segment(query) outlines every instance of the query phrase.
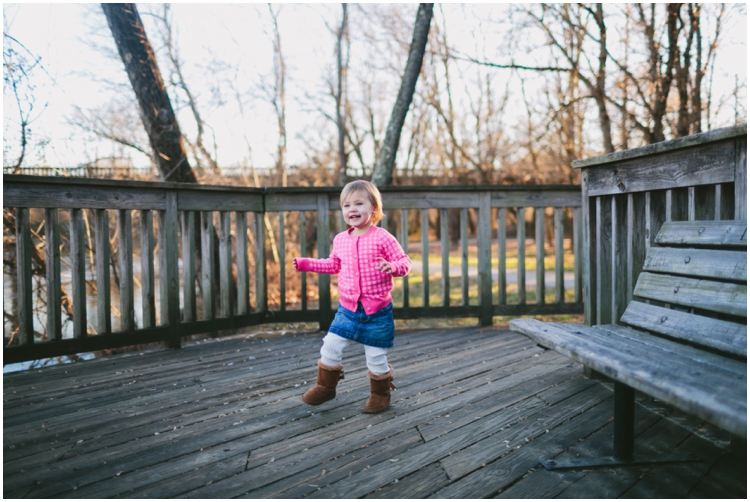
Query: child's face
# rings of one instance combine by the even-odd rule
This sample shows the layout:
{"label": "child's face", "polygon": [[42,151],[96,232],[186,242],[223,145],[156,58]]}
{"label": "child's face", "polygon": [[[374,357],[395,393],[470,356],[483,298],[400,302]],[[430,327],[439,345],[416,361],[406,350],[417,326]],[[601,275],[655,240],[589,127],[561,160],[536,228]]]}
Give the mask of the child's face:
{"label": "child's face", "polygon": [[342,202],[342,215],[347,224],[352,227],[359,229],[368,229],[372,224],[372,217],[375,209],[367,193],[363,191],[354,191],[347,196]]}

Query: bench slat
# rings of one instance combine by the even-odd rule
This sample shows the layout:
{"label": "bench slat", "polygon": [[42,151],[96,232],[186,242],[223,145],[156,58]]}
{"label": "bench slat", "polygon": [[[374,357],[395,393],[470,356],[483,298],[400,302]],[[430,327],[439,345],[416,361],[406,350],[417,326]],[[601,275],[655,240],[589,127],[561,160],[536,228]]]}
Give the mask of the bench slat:
{"label": "bench slat", "polygon": [[741,356],[747,358],[747,326],[727,321],[709,318],[638,302],[631,302],[622,317],[621,322],[631,326],[662,334],[672,338],[684,340]]}
{"label": "bench slat", "polygon": [[[531,319],[516,319],[511,322],[511,329],[523,333],[541,345],[548,347],[600,372],[663,401],[674,405],[698,417],[741,437],[747,436],[746,400],[746,365],[744,377],[737,378],[736,384],[731,386],[717,385],[721,380],[708,378],[704,375],[692,375],[688,372],[679,371],[689,362],[683,360],[679,366],[674,364],[675,359],[683,357],[680,353],[686,347],[674,342],[675,350],[673,356],[668,358],[661,353],[646,351],[636,358],[622,351],[611,342],[602,342],[601,335],[596,333],[597,328],[578,325],[566,325],[554,323],[544,323]],[[675,377],[679,372],[680,378]]]}
{"label": "bench slat", "polygon": [[647,271],[689,276],[740,281],[747,282],[747,251],[729,251],[708,249],[653,247],[649,252],[644,263],[644,270]]}
{"label": "bench slat", "polygon": [[655,242],[660,245],[670,244],[733,247],[746,248],[747,244],[747,227],[746,222],[732,221],[672,221],[665,222],[656,238]]}
{"label": "bench slat", "polygon": [[654,359],[665,358],[664,366],[672,368],[680,375],[696,375],[700,374],[700,378],[710,378],[715,380],[717,384],[726,387],[734,386],[738,378],[744,378],[746,374],[746,364],[720,355],[714,354],[676,342],[665,339],[627,327],[614,324],[598,326],[587,336],[600,338],[603,344],[614,347],[635,357]]}
{"label": "bench slat", "polygon": [[738,316],[746,317],[747,305],[747,286],[700,279],[679,277],[643,272],[639,277],[634,292],[635,296],[693,308],[698,308]]}

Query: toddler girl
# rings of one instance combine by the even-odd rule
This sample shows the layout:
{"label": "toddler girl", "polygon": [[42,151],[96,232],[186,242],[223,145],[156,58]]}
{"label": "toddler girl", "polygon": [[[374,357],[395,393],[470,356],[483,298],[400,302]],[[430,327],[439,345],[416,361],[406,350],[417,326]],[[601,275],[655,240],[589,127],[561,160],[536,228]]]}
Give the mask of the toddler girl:
{"label": "toddler girl", "polygon": [[395,333],[392,309],[393,276],[402,277],[409,272],[411,261],[391,234],[375,225],[383,216],[381,195],[376,186],[366,181],[353,181],[344,187],[340,196],[342,216],[350,228],[334,237],[331,255],[326,259],[294,258],[296,271],[339,274],[340,305],[328,333],[324,338],[318,368],[317,384],[302,396],[302,401],[310,405],[317,406],[335,397],[337,382],[343,378],[342,353],[350,340],[364,345],[370,383],[370,396],[364,409],[365,413],[379,413],[389,407],[393,379],[392,368],[387,361],[387,348],[392,347]]}

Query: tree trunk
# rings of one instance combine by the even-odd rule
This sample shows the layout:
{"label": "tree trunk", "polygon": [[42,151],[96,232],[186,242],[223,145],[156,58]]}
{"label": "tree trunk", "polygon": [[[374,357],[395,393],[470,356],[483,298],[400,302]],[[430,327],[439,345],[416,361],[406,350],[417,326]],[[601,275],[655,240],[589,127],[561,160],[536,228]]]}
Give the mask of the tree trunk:
{"label": "tree trunk", "polygon": [[378,186],[388,186],[391,182],[402,128],[411,103],[421,68],[431,22],[433,8],[433,4],[419,4],[408,58],[398,95],[387,127],[386,134],[372,178],[372,182]]}
{"label": "tree trunk", "polygon": [[346,35],[348,21],[347,16],[347,3],[342,3],[342,23],[336,35],[337,39],[337,78],[336,105],[336,115],[338,134],[339,166],[338,183],[343,186],[347,180],[347,156],[345,141],[347,135],[345,119],[345,111],[343,110],[344,80],[344,65],[342,45],[343,45],[343,40]]}
{"label": "tree trunk", "polygon": [[158,169],[163,181],[186,182],[198,182],[189,164],[183,142],[182,135],[157,64],[155,54],[146,34],[135,4],[101,3],[102,7],[139,104],[143,123],[148,135]]}

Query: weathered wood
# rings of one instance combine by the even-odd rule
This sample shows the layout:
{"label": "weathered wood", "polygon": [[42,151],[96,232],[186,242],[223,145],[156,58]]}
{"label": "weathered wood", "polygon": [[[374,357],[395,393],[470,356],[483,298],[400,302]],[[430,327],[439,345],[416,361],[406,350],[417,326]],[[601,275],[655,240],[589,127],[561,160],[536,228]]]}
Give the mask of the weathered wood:
{"label": "weathered wood", "polygon": [[429,307],[429,238],[428,234],[429,230],[429,215],[427,209],[421,209],[420,213],[421,217],[420,228],[421,238],[422,278],[422,307]]}
{"label": "weathered wood", "polygon": [[164,209],[166,202],[165,193],[162,189],[94,186],[90,187],[75,179],[76,185],[68,184],[62,186],[37,179],[35,183],[8,183],[3,186],[3,207],[23,207],[79,209]]}
{"label": "weathered wood", "polygon": [[168,344],[170,348],[179,348],[181,344],[180,313],[179,290],[179,279],[178,228],[177,191],[171,191],[167,193],[166,208],[164,212],[165,260],[165,267],[159,281],[167,283],[166,289],[167,313],[166,320],[169,325],[170,334]]}
{"label": "weathered wood", "polygon": [[597,263],[599,254],[597,240],[597,210],[599,198],[588,198],[588,170],[582,174],[583,183],[582,188],[582,196],[584,203],[582,207],[582,228],[581,233],[582,239],[583,281],[582,285],[583,291],[584,315],[584,321],[586,325],[592,325],[597,323],[598,302],[598,284],[599,279]]}
{"label": "weathered wood", "polygon": [[215,318],[214,309],[214,265],[215,261],[214,242],[214,224],[212,212],[200,212],[201,224],[201,241],[202,251],[201,255],[202,263],[201,267],[202,291],[202,306],[203,304],[202,319],[207,320]]}
{"label": "weathered wood", "polygon": [[[330,253],[330,227],[329,206],[328,197],[324,195],[318,195],[317,220],[317,236],[318,258],[323,259],[328,257]],[[319,312],[319,326],[321,331],[327,331],[333,319],[331,308],[330,275],[326,274],[318,274],[318,280]]]}
{"label": "weathered wood", "polygon": [[231,269],[232,265],[231,234],[231,213],[227,211],[219,212],[219,308],[218,317],[230,317],[232,314],[232,300],[231,296],[232,278]]}
{"label": "weathered wood", "polygon": [[491,253],[491,230],[492,226],[490,200],[490,194],[485,192],[480,194],[480,204],[477,216],[477,238],[478,248],[477,255],[478,265],[477,269],[479,286],[479,302],[481,310],[480,321],[480,325],[484,326],[488,326],[492,325],[492,276]]}
{"label": "weathered wood", "polygon": [[[300,230],[299,240],[300,244],[300,256],[304,258],[306,255],[306,214],[303,210],[299,212]],[[307,277],[305,272],[300,272],[301,290],[301,311],[307,311]]]}
{"label": "weathered wood", "polygon": [[[153,212],[143,209],[140,213],[140,247],[141,269],[142,314],[143,328],[152,328],[156,326],[155,294],[154,263]],[[126,217],[121,215],[118,221],[122,221]],[[121,246],[128,241],[120,240]],[[119,239],[123,239],[121,231]],[[124,263],[121,262],[121,270]]]}
{"label": "weathered wood", "polygon": [[610,322],[617,322],[626,308],[628,295],[628,275],[631,270],[627,265],[628,235],[627,216],[627,196],[612,196],[611,225],[611,234],[612,238],[611,249],[611,284],[612,288],[611,297],[611,308],[609,314]]}
{"label": "weathered wood", "polygon": [[747,281],[747,251],[730,251],[689,248],[660,248],[652,248],[644,263],[644,270],[648,271],[668,274],[739,281]]}
{"label": "weathered wood", "polygon": [[[598,335],[602,333],[597,328],[553,323],[543,323],[530,319],[518,319],[511,322],[512,329],[525,334],[537,342],[647,394],[651,395],[662,401],[672,404],[735,434],[746,436],[746,365],[745,375],[719,383],[715,378],[707,378],[702,374],[694,375],[682,370],[683,366],[691,364],[693,354],[704,352],[676,343],[672,343],[671,357],[665,358],[661,352],[639,351],[637,356],[626,354],[623,346],[615,345],[610,337],[605,343]],[[680,374],[680,378],[673,378],[674,374]],[[732,361],[725,358],[726,365]],[[716,366],[712,371],[720,369]]]}
{"label": "weathered wood", "polygon": [[450,306],[450,277],[449,254],[450,249],[449,238],[449,232],[448,228],[449,224],[448,218],[448,209],[440,209],[440,229],[441,251],[441,258],[442,272],[441,283],[443,298],[443,306],[447,307]]}
{"label": "weathered wood", "polygon": [[111,332],[111,302],[110,279],[109,217],[106,210],[99,209],[95,211],[96,231],[95,244],[96,266],[97,304],[97,328],[98,333],[104,333]]}
{"label": "weathered wood", "polygon": [[[183,296],[183,322],[191,322],[197,320],[196,311],[195,277],[196,271],[195,261],[196,255],[194,247],[195,239],[195,211],[183,211],[181,220],[182,226],[181,230],[182,244]],[[240,263],[238,259],[238,268]]]}
{"label": "weathered wood", "polygon": [[727,246],[739,248],[747,247],[747,232],[745,224],[725,221],[705,221],[700,223],[682,222],[671,222],[665,225],[656,239],[657,243],[661,245],[669,244],[699,246]]}
{"label": "weathered wood", "polygon": [[21,345],[30,345],[34,343],[33,315],[32,290],[31,235],[29,217],[29,210],[25,208],[17,208],[15,212],[16,246],[17,294],[19,340]]}
{"label": "weathered wood", "polygon": [[734,180],[734,166],[726,161],[734,156],[734,140],[729,140],[687,149],[673,151],[667,156],[644,157],[620,162],[615,166],[599,166],[595,169],[590,169],[589,178],[589,196],[611,195],[623,193],[694,186],[698,185],[729,182]]}
{"label": "weathered wood", "polygon": [[595,166],[662,154],[666,154],[676,150],[692,148],[719,142],[720,143],[747,135],[747,123],[736,126],[724,128],[675,139],[651,144],[636,148],[579,160],[573,162],[573,168],[582,168]]}
{"label": "weathered wood", "polygon": [[278,214],[279,238],[279,290],[280,300],[279,298],[280,305],[279,309],[282,311],[286,310],[286,250],[285,221],[284,211],[280,211]]}
{"label": "weathered wood", "polygon": [[[267,286],[266,263],[265,240],[265,230],[263,213],[259,212],[254,212],[254,226],[255,238],[254,242],[255,268],[256,302],[255,312],[266,312],[267,308]],[[321,231],[318,228],[319,236]]]}
{"label": "weathered wood", "polygon": [[649,244],[648,228],[649,224],[649,214],[646,201],[647,197],[645,193],[636,193],[634,194],[628,194],[628,205],[627,209],[628,213],[627,219],[628,223],[627,257],[627,302],[632,301],[632,293],[634,288],[635,282],[642,271]]}
{"label": "weathered wood", "polygon": [[663,308],[638,302],[631,302],[620,320],[625,324],[660,334],[676,339],[682,340],[746,357],[747,353],[747,326],[736,323],[694,315],[685,312]]}
{"label": "weathered wood", "polygon": [[218,211],[222,212],[239,211],[263,211],[263,197],[262,193],[242,193],[238,191],[230,191],[208,192],[204,190],[194,190],[183,186],[178,193],[178,198],[177,209],[180,211]]}
{"label": "weathered wood", "polygon": [[747,311],[747,285],[730,284],[721,282],[697,279],[667,276],[644,272],[639,278],[633,295],[641,297],[691,308],[698,308],[738,316],[745,316]]}
{"label": "weathered wood", "polygon": [[531,208],[555,206],[580,207],[581,202],[580,194],[579,190],[567,192],[561,190],[554,192],[537,190],[527,191],[508,191],[502,190],[491,193],[491,207],[499,208],[527,207]]}
{"label": "weathered wood", "polygon": [[564,243],[563,220],[563,209],[558,207],[554,208],[553,219],[554,231],[555,253],[555,303],[564,303]]}
{"label": "weathered wood", "polygon": [[[247,213],[243,211],[235,212],[236,230],[236,255],[237,277],[237,315],[245,315],[249,313],[249,285],[248,252],[247,219]],[[304,230],[304,221],[302,221],[302,227]]]}
{"label": "weathered wood", "polygon": [[747,221],[747,137],[740,139],[736,139],[734,144],[735,150],[734,165],[735,169],[734,174],[734,195],[735,203],[734,220]]}
{"label": "weathered wood", "polygon": [[595,241],[597,246],[596,259],[596,274],[597,280],[595,284],[597,301],[596,320],[593,324],[602,324],[612,322],[613,289],[613,266],[612,259],[614,255],[613,248],[613,218],[612,211],[614,207],[611,196],[596,197],[596,228]]}
{"label": "weathered wood", "polygon": [[506,236],[507,232],[506,223],[506,208],[498,208],[497,213],[497,231],[498,253],[498,305],[505,305],[507,302],[507,290],[506,267],[506,258],[507,254],[506,245]]}
{"label": "weathered wood", "polygon": [[536,263],[535,269],[536,273],[536,303],[541,304],[545,304],[545,266],[544,262],[545,256],[545,246],[544,235],[545,231],[544,220],[544,216],[545,208],[540,207],[535,209],[535,241]]}
{"label": "weathered wood", "polygon": [[523,306],[526,302],[526,274],[525,259],[526,249],[525,242],[526,238],[525,219],[525,208],[520,206],[517,210],[516,226],[517,228],[517,277],[518,299],[518,303]]}
{"label": "weathered wood", "polygon": [[[408,217],[408,212],[405,208],[400,211],[401,217],[400,223],[401,237],[401,245],[404,252],[408,254],[409,250],[408,241],[409,234]],[[409,280],[408,274],[402,278],[402,286],[403,308],[409,308]]]}
{"label": "weathered wood", "polygon": [[60,243],[59,215],[57,209],[45,209],[44,217],[45,233],[46,292],[47,304],[47,335],[51,341],[58,341],[62,338],[61,307],[61,296]]}
{"label": "weathered wood", "polygon": [[[120,331],[131,331],[135,329],[134,294],[133,265],[132,220],[131,210],[119,210],[117,214],[118,236],[118,264],[120,284]],[[151,285],[151,291],[153,291],[153,263],[151,259],[149,275],[144,274],[142,265],[142,279],[150,277]],[[152,247],[144,249],[142,244],[141,253],[152,251]],[[144,327],[149,327],[154,324],[146,325],[144,315]],[[151,300],[153,306],[153,294]],[[144,301],[144,307],[148,304]],[[147,287],[142,284],[142,288]]]}
{"label": "weathered wood", "polygon": [[83,215],[81,209],[71,209],[70,214],[70,253],[71,271],[72,279],[71,283],[73,310],[73,330],[74,338],[83,338],[87,336],[86,292]]}
{"label": "weathered wood", "polygon": [[460,233],[461,255],[461,283],[462,305],[467,306],[469,305],[469,285],[468,262],[468,209],[464,208],[460,210]]}
{"label": "weathered wood", "polygon": [[581,304],[583,294],[582,290],[583,284],[583,238],[582,233],[583,229],[582,216],[582,208],[573,208],[573,237],[572,241],[574,258],[574,301]]}

